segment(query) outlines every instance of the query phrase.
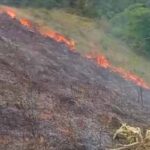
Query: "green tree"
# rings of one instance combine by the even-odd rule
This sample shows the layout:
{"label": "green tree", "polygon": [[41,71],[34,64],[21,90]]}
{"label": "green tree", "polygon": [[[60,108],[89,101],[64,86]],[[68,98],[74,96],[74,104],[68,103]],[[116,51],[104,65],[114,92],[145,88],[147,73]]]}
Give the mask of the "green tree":
{"label": "green tree", "polygon": [[123,12],[117,15],[111,20],[113,28],[112,30],[113,34],[125,40],[133,47],[141,51],[146,51],[150,53],[150,8],[145,5],[141,4],[136,4],[129,7]]}

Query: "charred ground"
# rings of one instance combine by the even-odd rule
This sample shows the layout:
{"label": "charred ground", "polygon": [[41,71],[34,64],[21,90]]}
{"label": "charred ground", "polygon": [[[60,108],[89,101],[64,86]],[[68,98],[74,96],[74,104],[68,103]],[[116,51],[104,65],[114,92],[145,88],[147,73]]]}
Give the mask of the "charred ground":
{"label": "charred ground", "polygon": [[[21,25],[17,20],[12,18],[2,13],[0,16],[0,149],[4,150],[15,149],[36,150],[40,149],[57,150],[94,150],[105,149],[112,146],[112,135],[114,130],[120,125],[120,121],[143,127],[149,127],[150,123],[150,91],[140,88],[128,81],[126,81],[119,76],[106,69],[101,68],[92,61],[82,57],[80,54],[70,51],[65,44],[57,42],[49,38],[44,37],[35,30],[30,30],[26,27]],[[142,93],[142,100],[141,97],[140,90]]]}

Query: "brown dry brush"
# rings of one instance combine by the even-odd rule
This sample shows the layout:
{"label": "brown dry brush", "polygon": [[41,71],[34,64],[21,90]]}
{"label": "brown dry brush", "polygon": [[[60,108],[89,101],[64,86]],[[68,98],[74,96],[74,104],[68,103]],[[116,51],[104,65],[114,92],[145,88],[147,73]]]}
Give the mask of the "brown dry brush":
{"label": "brown dry brush", "polygon": [[[27,142],[27,149],[30,150],[30,149],[33,150],[38,150],[39,146],[44,139],[40,136],[40,134],[38,124],[38,114],[36,101],[37,101],[39,91],[37,87],[35,87],[33,83],[29,83],[29,85],[26,92],[27,92],[26,94],[26,98],[21,100],[20,105],[22,109],[23,115],[24,118],[27,125],[27,129],[29,130],[31,136],[30,138],[25,136],[25,133],[23,136],[23,140],[28,139]],[[42,148],[40,149],[42,150]]]}

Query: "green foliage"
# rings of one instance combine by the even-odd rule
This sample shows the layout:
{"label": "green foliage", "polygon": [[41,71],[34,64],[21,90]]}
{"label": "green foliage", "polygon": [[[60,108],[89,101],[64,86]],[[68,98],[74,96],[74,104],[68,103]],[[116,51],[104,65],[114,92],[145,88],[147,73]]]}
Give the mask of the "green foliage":
{"label": "green foliage", "polygon": [[150,52],[150,8],[145,5],[141,4],[136,4],[129,7],[123,12],[117,15],[111,20],[113,27],[112,33],[116,35],[124,40],[126,40],[130,45],[131,46],[139,50]]}
{"label": "green foliage", "polygon": [[148,5],[150,4],[150,1],[148,0],[104,0],[106,1],[102,0],[1,0],[0,3],[12,5],[19,6],[23,6],[38,7],[42,7],[47,8],[47,9],[56,7],[59,8],[72,8],[78,14],[84,15],[84,16],[100,18],[103,16],[108,17],[106,18],[111,18],[118,13],[122,12],[124,9],[131,5],[136,3],[140,3]]}

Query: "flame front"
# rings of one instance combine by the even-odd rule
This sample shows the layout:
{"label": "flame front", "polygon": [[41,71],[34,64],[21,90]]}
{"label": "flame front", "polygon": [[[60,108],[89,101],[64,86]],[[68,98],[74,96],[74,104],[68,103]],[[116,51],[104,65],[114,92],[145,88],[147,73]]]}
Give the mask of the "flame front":
{"label": "flame front", "polygon": [[128,72],[125,70],[121,68],[117,68],[117,67],[112,66],[109,68],[113,70],[112,71],[117,73],[121,75],[124,79],[129,80],[133,82],[137,85],[146,89],[150,89],[150,86],[141,78],[134,74],[130,72]]}
{"label": "flame front", "polygon": [[31,22],[28,20],[23,18],[19,20],[21,24],[30,28],[31,26],[32,28]]}
{"label": "flame front", "polygon": [[86,55],[86,58],[94,60],[99,66],[105,68],[105,69],[109,69],[116,73],[120,74],[124,79],[129,80],[136,84],[137,85],[146,89],[150,89],[150,87],[143,79],[132,73],[127,71],[122,68],[118,67],[115,67],[112,65],[111,64],[105,56],[101,54],[102,55],[99,55],[95,53],[92,50],[92,52]]}
{"label": "flame front", "polygon": [[[70,49],[70,50],[74,51],[75,49],[75,42],[73,40],[69,39],[68,39],[62,35],[49,29],[45,30],[41,28],[40,27],[39,31],[43,36],[52,38],[53,39],[58,42],[65,43]],[[27,28],[32,28],[32,24],[28,19],[24,18],[19,19],[17,16],[17,12],[15,11],[16,10],[10,7],[3,6],[0,11],[0,13],[5,13],[11,17],[11,18],[16,19],[24,26],[29,27]]]}
{"label": "flame front", "polygon": [[5,13],[11,17],[11,18],[15,18],[16,17],[16,13],[14,9],[10,7],[5,7],[7,6],[1,8],[1,13]]}
{"label": "flame front", "polygon": [[75,42],[73,40],[69,39],[68,39],[62,35],[49,29],[45,30],[41,28],[40,30],[39,28],[40,33],[44,36],[49,37],[53,39],[58,42],[65,43],[70,49],[70,50],[74,51],[75,49]]}
{"label": "flame front", "polygon": [[104,55],[100,55],[98,56],[97,57],[97,62],[101,67],[105,68],[109,68],[110,66],[110,64]]}
{"label": "flame front", "polygon": [[86,58],[91,59],[97,62],[98,65],[106,69],[111,67],[110,63],[109,62],[105,56],[101,54],[102,55],[94,53],[93,54],[93,50],[92,52],[86,55]]}
{"label": "flame front", "polygon": [[[104,55],[100,55],[92,53],[85,55],[86,58],[94,60],[99,66],[105,68],[105,69],[109,69],[116,73],[120,74],[124,79],[129,80],[133,82],[137,85],[147,89],[150,89],[150,86],[142,79],[136,75],[130,72],[125,71],[124,69],[115,67],[111,65],[111,64]],[[43,36],[52,38],[53,39],[58,42],[64,43],[69,47],[71,51],[75,51],[75,43],[74,41],[69,39],[58,33],[50,29],[44,30],[43,28],[39,28],[39,31]],[[13,19],[17,19],[22,25],[27,27],[31,29],[32,29],[32,24],[28,19],[24,18],[18,19],[17,15],[16,10],[10,7],[1,7],[0,12],[1,13],[5,13],[11,17]]]}

